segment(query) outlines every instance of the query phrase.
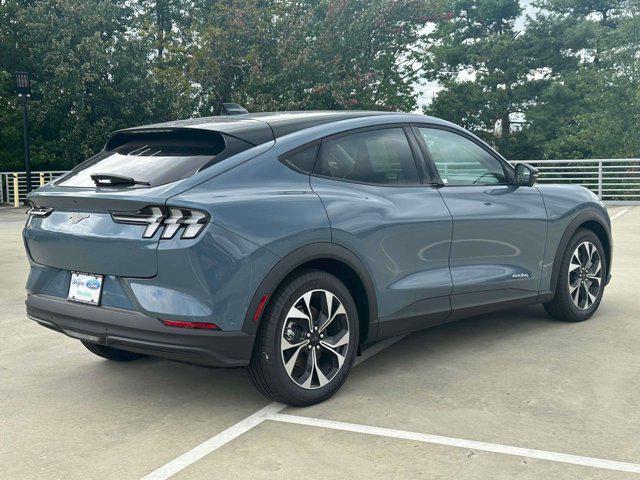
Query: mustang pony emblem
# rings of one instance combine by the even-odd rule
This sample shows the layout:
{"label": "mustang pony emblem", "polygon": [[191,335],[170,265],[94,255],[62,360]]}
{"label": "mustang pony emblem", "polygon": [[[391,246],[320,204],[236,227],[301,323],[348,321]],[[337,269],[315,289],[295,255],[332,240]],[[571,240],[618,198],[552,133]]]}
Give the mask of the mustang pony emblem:
{"label": "mustang pony emblem", "polygon": [[74,224],[81,222],[81,221],[90,217],[90,214],[80,213],[75,213],[69,216],[69,220]]}

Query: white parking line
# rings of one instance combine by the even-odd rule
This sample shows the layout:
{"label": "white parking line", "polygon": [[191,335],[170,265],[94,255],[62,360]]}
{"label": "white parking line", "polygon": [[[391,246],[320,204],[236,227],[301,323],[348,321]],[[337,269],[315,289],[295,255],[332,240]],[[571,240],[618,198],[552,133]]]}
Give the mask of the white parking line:
{"label": "white parking line", "polygon": [[551,461],[624,472],[640,473],[640,464],[630,463],[590,457],[497,444],[449,437],[412,432],[378,427],[284,414],[276,413],[267,416],[268,420],[359,433],[428,443],[510,455]]}
{"label": "white parking line", "polygon": [[616,219],[617,218],[631,210],[634,207],[630,206],[628,206],[626,207],[609,218],[612,220]]}
{"label": "white parking line", "polygon": [[[164,480],[169,478],[185,468],[250,430],[272,416],[276,414],[287,406],[276,402],[270,404],[216,435],[201,443],[195,447],[145,476],[141,480]],[[407,335],[403,335],[382,341],[363,351],[362,355],[356,360],[355,365],[360,364],[406,336]]]}
{"label": "white parking line", "polygon": [[285,405],[275,402],[272,403],[263,408],[246,418],[200,444],[159,468],[144,477],[143,480],[163,480],[168,478],[212,452],[263,422],[269,414],[274,414],[285,408]]}

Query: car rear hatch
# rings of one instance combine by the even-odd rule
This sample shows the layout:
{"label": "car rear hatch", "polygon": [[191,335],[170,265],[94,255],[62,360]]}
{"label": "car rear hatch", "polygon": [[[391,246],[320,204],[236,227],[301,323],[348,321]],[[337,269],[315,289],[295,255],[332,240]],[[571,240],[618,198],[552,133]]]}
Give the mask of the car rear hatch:
{"label": "car rear hatch", "polygon": [[[188,128],[163,128],[128,129],[112,135],[103,151],[78,166],[68,174],[30,194],[29,199],[35,208],[30,215],[24,230],[24,238],[27,249],[33,261],[41,265],[80,272],[129,277],[151,277],[157,274],[157,246],[164,227],[150,228],[146,218],[160,213],[165,217],[157,223],[166,222],[173,212],[165,207],[167,199],[176,193],[176,185],[219,161],[254,146],[253,142],[217,131]],[[205,224],[208,217],[195,212],[191,218]],[[186,209],[184,215],[192,215]]]}
{"label": "car rear hatch", "polygon": [[30,216],[24,230],[24,239],[31,258],[38,264],[70,270],[109,275],[139,277],[151,277],[157,273],[156,257],[157,237],[143,238],[144,226],[120,224],[113,221],[110,211],[137,211],[151,204],[165,203],[161,196],[144,195],[121,192],[71,192],[62,188],[48,194],[34,195],[31,200],[44,209],[54,209],[45,217]]}

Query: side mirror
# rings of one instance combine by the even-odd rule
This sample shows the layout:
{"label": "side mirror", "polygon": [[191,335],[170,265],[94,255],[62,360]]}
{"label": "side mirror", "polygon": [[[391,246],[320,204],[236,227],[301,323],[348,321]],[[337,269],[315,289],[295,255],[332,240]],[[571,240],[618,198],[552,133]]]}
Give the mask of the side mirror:
{"label": "side mirror", "polygon": [[518,163],[515,167],[515,171],[516,181],[517,185],[522,186],[533,186],[538,178],[538,170],[530,165],[525,163]]}

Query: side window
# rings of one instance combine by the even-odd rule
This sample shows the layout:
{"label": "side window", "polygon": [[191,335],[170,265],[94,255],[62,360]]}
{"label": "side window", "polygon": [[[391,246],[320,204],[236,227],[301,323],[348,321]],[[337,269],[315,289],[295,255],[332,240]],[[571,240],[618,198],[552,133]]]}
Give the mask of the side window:
{"label": "side window", "polygon": [[407,139],[402,128],[390,128],[367,131],[348,135],[334,139],[323,141],[319,159],[315,168],[315,172],[321,175],[351,181],[378,184],[394,184],[398,185],[419,184],[420,180],[414,158]]}
{"label": "side window", "polygon": [[443,130],[428,128],[419,128],[420,133],[424,139],[440,176],[444,183],[448,185],[487,185],[508,183],[502,163],[481,147],[475,143],[458,134]]}
{"label": "side window", "polygon": [[310,173],[313,169],[316,159],[317,151],[320,145],[316,144],[291,154],[287,154],[281,158],[281,161],[294,169],[303,173]]}

